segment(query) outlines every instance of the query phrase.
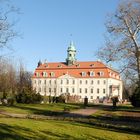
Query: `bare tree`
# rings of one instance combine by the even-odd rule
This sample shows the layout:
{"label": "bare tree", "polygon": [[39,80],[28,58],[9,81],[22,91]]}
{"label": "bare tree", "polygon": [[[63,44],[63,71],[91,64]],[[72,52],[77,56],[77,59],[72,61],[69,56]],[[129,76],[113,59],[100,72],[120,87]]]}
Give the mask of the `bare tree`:
{"label": "bare tree", "polygon": [[106,40],[105,47],[103,47],[99,50],[98,55],[101,59],[105,60],[107,63],[112,62],[118,62],[119,65],[120,63],[121,71],[122,72],[124,72],[125,76],[132,80],[137,81],[138,85],[140,85],[140,1],[136,0],[130,1],[132,0],[128,0],[120,3],[115,13],[109,16],[106,23],[106,27],[108,32]]}
{"label": "bare tree", "polygon": [[3,98],[6,98],[7,94],[9,97],[9,93],[11,95],[14,95],[16,91],[16,70],[14,65],[13,62],[12,62],[7,59],[1,59],[0,64],[0,86],[1,98],[3,95]]}
{"label": "bare tree", "polygon": [[7,47],[9,47],[9,43],[11,40],[17,36],[18,36],[18,34],[15,30],[14,28],[16,21],[10,20],[13,18],[10,18],[15,16],[12,14],[16,14],[19,13],[19,9],[13,6],[11,6],[10,2],[5,0],[0,0],[0,48]]}
{"label": "bare tree", "polygon": [[31,79],[32,73],[25,70],[25,67],[22,61],[20,61],[18,73],[17,71],[17,92],[19,92],[19,93],[23,91],[23,89],[27,89],[26,88],[31,90],[32,88],[31,83]]}

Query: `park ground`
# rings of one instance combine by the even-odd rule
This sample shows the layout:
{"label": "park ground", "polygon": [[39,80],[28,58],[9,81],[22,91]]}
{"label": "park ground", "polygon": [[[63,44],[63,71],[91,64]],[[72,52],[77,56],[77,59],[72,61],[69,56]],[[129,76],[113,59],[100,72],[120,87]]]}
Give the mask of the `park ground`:
{"label": "park ground", "polygon": [[85,107],[81,104],[17,104],[11,107],[5,106],[0,105],[0,140],[30,140],[34,139],[39,140],[59,140],[63,139],[78,140],[119,140],[140,140],[140,108],[135,108],[130,105],[119,105],[115,110],[112,106],[108,105],[90,105]]}

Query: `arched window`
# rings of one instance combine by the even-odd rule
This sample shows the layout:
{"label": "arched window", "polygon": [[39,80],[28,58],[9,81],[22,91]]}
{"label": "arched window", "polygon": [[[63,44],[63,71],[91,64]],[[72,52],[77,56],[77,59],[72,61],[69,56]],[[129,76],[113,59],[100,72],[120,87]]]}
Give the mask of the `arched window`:
{"label": "arched window", "polygon": [[94,75],[96,74],[92,71],[90,71],[90,77],[96,76]]}
{"label": "arched window", "polygon": [[82,77],[85,77],[86,76],[86,72],[82,72]]}

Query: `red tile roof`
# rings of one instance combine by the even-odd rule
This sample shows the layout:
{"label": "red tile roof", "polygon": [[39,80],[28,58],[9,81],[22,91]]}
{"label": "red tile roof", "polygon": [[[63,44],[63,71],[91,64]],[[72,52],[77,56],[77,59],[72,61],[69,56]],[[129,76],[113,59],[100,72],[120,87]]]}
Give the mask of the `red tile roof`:
{"label": "red tile roof", "polygon": [[[76,64],[68,66],[65,62],[48,63],[41,64],[39,67],[37,67],[34,73],[33,78],[43,78],[43,72],[45,72],[49,75],[46,77],[57,78],[63,75],[68,74],[72,76],[72,77],[81,78],[108,78],[110,77],[119,79],[120,77],[118,72],[106,66],[106,65],[99,61],[91,61],[89,62],[76,62]],[[92,77],[90,76],[90,72],[92,71],[96,74]],[[86,72],[86,76],[82,76],[82,72]],[[51,72],[55,73],[54,77],[51,76]],[[102,72],[105,74],[102,76],[98,73]],[[41,75],[39,76],[35,75],[38,73]]]}

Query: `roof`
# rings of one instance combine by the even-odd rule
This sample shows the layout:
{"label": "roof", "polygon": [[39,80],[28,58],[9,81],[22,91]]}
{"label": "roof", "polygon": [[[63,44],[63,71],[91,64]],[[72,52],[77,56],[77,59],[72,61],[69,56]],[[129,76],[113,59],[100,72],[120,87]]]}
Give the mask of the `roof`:
{"label": "roof", "polygon": [[[36,69],[34,73],[33,78],[43,78],[43,72],[46,72],[48,76],[46,77],[51,78],[52,78],[51,73],[54,73],[53,78],[57,78],[63,75],[68,74],[74,77],[79,78],[107,78],[112,77],[119,79],[120,77],[118,72],[113,70],[114,69],[109,68],[104,64],[100,61],[94,61],[78,62],[78,61],[73,65],[68,65],[64,62],[60,62],[46,63],[42,64],[38,67]],[[91,77],[90,74],[90,72],[94,72],[94,76]],[[84,71],[86,74],[84,77],[82,74]],[[103,72],[103,75],[101,76],[100,72]],[[39,73],[39,76],[36,75],[36,73]]]}

